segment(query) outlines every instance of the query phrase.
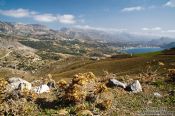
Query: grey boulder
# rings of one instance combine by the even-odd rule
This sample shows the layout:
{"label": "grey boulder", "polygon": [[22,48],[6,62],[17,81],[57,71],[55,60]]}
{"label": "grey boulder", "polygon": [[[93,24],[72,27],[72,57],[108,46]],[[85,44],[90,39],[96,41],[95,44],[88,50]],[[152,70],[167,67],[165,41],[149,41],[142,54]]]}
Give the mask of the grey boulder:
{"label": "grey boulder", "polygon": [[115,79],[109,79],[108,85],[111,86],[115,86],[119,87],[126,88],[127,84],[125,83],[123,83]]}
{"label": "grey boulder", "polygon": [[136,79],[133,83],[129,84],[126,88],[126,90],[131,91],[134,93],[137,93],[142,91],[142,87],[139,81],[137,80]]}

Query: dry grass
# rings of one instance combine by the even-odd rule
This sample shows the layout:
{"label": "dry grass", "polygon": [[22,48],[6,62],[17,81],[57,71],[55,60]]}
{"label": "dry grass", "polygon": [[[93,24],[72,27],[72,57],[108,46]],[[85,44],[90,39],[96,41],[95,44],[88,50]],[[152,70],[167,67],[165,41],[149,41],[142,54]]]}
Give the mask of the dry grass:
{"label": "dry grass", "polygon": [[[17,99],[14,99],[9,95],[7,100],[7,94],[4,94],[5,86],[6,81],[4,79],[0,81],[0,87],[1,95],[6,97],[0,97],[1,101],[0,108],[1,115],[5,114],[10,115],[58,115],[62,113],[74,115],[79,114],[78,112],[85,111],[89,114],[89,111],[94,114],[98,114],[103,116],[107,116],[128,115],[135,116],[141,108],[152,107],[162,107],[173,108],[175,103],[175,96],[174,72],[175,66],[170,64],[175,63],[175,57],[173,56],[168,57],[164,55],[159,56],[143,57],[138,57],[123,59],[109,59],[97,61],[90,61],[85,59],[78,61],[74,59],[70,64],[66,61],[62,64],[58,63],[54,64],[46,71],[47,75],[44,74],[42,82],[48,82],[52,78],[58,82],[55,89],[52,89],[50,93],[37,95],[27,91],[19,92],[21,96]],[[143,91],[139,93],[134,93],[126,91],[124,89],[116,87],[117,88],[110,88],[106,86],[106,82],[113,76],[118,80],[123,82],[130,83],[136,80],[140,80],[143,90]],[[159,93],[163,96],[159,97],[154,96],[154,91]],[[6,72],[2,72],[2,76],[7,75]],[[164,63],[164,65],[160,65],[159,61]],[[14,94],[10,95],[14,97]],[[52,70],[55,66],[56,68]],[[66,79],[64,80],[59,80],[61,79]]]}
{"label": "dry grass", "polygon": [[[82,111],[87,111],[87,113],[96,113],[103,116],[114,115],[114,116],[123,114],[124,115],[137,115],[137,113],[141,108],[150,107],[168,107],[172,108],[175,102],[172,95],[167,93],[172,89],[174,89],[174,85],[166,81],[169,77],[168,78],[161,76],[154,76],[154,82],[147,77],[146,78],[145,74],[136,75],[116,76],[116,80],[117,79],[122,79],[122,81],[129,83],[133,82],[134,79],[140,80],[141,84],[143,88],[143,92],[135,94],[127,91],[121,88],[109,88],[105,85],[107,80],[105,81],[98,79],[93,73],[89,72],[90,73],[80,73],[74,76],[70,83],[64,80],[59,81],[56,85],[57,89],[52,89],[50,93],[44,94],[36,95],[28,91],[18,91],[18,97],[13,98],[15,94],[4,95],[6,96],[6,100],[1,103],[0,108],[1,114],[14,115],[57,115],[61,113],[66,113],[74,115]],[[1,80],[1,88],[3,92],[5,89],[4,86],[6,82],[5,80]],[[163,97],[163,99],[153,95],[154,92],[159,92]],[[115,76],[114,74],[107,74],[105,77]],[[2,91],[1,95],[3,95]]]}

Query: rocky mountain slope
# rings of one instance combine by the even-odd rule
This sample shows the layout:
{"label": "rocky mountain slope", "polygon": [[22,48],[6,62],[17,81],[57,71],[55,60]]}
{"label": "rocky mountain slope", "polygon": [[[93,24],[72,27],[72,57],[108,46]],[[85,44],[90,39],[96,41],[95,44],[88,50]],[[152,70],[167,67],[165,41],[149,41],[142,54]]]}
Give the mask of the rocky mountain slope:
{"label": "rocky mountain slope", "polygon": [[[103,42],[112,43],[130,43],[144,45],[150,45],[159,46],[165,43],[168,43],[174,41],[174,39],[166,39],[168,40],[155,36],[148,36],[144,35],[132,34],[126,32],[118,31],[108,31],[91,29],[75,28],[61,28],[60,30],[56,30],[50,29],[47,27],[43,25],[35,24],[26,24],[14,23],[4,22],[0,22],[0,31],[2,32],[6,32],[6,33],[24,36],[24,35],[29,36],[34,38],[51,39],[76,39],[86,41],[90,41],[88,40],[94,41],[94,40]],[[164,41],[163,43],[157,42],[159,38],[163,41],[160,42]]]}
{"label": "rocky mountain slope", "polygon": [[175,42],[175,40],[171,38],[167,37],[162,37],[159,39],[155,39],[150,41],[149,43],[153,45],[163,46],[172,42]]}
{"label": "rocky mountain slope", "polygon": [[72,28],[64,28],[60,30],[60,31],[65,33],[71,37],[72,38],[80,38],[80,39],[82,38],[99,40],[106,42],[112,42],[116,43],[119,42],[123,42],[127,43],[128,42],[139,43],[143,43],[149,41],[153,39],[157,39],[158,37],[145,36],[141,35],[126,33],[128,32],[116,31],[106,31],[91,29]]}

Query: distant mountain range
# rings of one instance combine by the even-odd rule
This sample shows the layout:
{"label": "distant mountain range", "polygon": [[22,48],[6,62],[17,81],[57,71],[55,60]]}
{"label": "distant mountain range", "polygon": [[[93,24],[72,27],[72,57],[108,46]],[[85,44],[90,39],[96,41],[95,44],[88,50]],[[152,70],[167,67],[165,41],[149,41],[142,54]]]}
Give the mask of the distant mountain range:
{"label": "distant mountain range", "polygon": [[175,39],[170,38],[166,37],[161,37],[160,39],[156,39],[149,41],[149,44],[156,45],[160,46],[168,44],[172,42],[175,42]]}
{"label": "distant mountain range", "polygon": [[133,34],[131,34],[124,32],[111,32],[96,30],[91,29],[87,29],[71,28],[64,28],[59,31],[66,33],[68,35],[72,36],[72,38],[91,38],[97,40],[101,40],[107,42],[143,42],[153,39],[152,37],[144,36],[137,35]]}
{"label": "distant mountain range", "polygon": [[170,42],[172,43],[165,44],[161,46],[161,47],[166,49],[175,48],[175,42]]}
{"label": "distant mountain range", "polygon": [[28,36],[35,38],[46,39],[46,38],[49,39],[76,39],[86,41],[92,40],[93,41],[100,41],[104,43],[117,43],[121,42],[126,43],[138,43],[145,44],[153,46],[160,46],[173,42],[175,42],[175,39],[174,39],[167,37],[148,36],[144,35],[131,34],[126,32],[113,32],[105,31],[90,29],[72,28],[61,28],[60,30],[56,30],[50,29],[47,27],[43,25],[37,24],[26,24],[16,23],[4,22],[0,22],[0,32],[2,32],[15,35]]}

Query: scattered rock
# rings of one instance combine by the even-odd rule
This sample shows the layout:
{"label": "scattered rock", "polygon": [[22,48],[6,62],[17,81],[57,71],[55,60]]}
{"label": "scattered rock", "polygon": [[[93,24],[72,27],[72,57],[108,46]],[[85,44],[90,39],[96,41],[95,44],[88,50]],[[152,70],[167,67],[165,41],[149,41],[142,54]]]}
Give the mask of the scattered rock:
{"label": "scattered rock", "polygon": [[27,82],[27,81],[22,79],[18,77],[11,77],[13,78],[9,78],[8,83],[9,81],[9,86],[11,90],[19,89],[20,90],[25,90],[23,89],[31,90],[32,86],[31,83]]}
{"label": "scattered rock", "polygon": [[166,65],[162,62],[158,62],[159,66],[163,66]]}
{"label": "scattered rock", "polygon": [[137,93],[142,91],[142,87],[139,81],[137,80],[127,86],[126,89],[126,90],[131,91],[134,93]]}
{"label": "scattered rock", "polygon": [[127,84],[121,82],[115,79],[109,79],[108,85],[112,87],[115,86],[119,87],[126,88]]}
{"label": "scattered rock", "polygon": [[93,113],[91,111],[87,110],[82,110],[78,112],[77,115],[78,116],[93,116]]}
{"label": "scattered rock", "polygon": [[158,97],[162,97],[162,95],[160,93],[156,92],[152,94],[154,94],[154,96]]}
{"label": "scattered rock", "polygon": [[89,59],[94,60],[100,61],[99,60],[101,59],[98,57],[92,57]]}
{"label": "scattered rock", "polygon": [[48,86],[46,84],[33,88],[33,90],[34,92],[39,94],[47,92],[50,92],[50,90],[49,86]]}

